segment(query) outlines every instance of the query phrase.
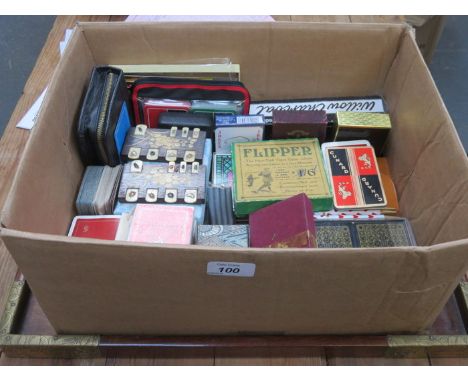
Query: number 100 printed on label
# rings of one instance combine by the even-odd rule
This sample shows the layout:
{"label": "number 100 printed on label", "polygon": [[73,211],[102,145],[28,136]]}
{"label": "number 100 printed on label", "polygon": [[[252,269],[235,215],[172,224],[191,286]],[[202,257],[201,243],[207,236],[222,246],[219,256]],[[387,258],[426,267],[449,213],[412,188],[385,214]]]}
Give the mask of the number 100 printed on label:
{"label": "number 100 printed on label", "polygon": [[220,276],[247,277],[253,277],[255,273],[255,264],[251,263],[241,263],[221,262],[208,262],[207,267],[207,275]]}

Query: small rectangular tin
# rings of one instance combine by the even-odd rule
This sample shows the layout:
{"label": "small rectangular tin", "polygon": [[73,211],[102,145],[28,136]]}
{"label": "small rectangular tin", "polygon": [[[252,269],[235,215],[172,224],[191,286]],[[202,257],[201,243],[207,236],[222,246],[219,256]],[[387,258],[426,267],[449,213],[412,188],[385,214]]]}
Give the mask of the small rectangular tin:
{"label": "small rectangular tin", "polygon": [[337,125],[334,141],[339,141],[358,140],[364,139],[369,141],[374,148],[378,156],[382,155],[387,138],[391,128],[391,122],[389,114],[385,113],[377,113],[355,112],[339,111],[336,113]]}

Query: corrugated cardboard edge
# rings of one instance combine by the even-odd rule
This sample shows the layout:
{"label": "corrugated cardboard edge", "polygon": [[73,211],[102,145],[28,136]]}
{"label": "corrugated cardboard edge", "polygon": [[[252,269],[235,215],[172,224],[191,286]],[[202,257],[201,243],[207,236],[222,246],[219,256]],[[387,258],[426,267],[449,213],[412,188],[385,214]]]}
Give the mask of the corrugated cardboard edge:
{"label": "corrugated cardboard edge", "polygon": [[[417,154],[417,158],[410,171],[402,176],[403,181],[399,182],[404,186],[397,187],[399,200],[404,201],[406,189],[414,188],[408,186],[417,166],[421,167],[427,164],[423,163],[425,153],[430,150],[432,144],[439,139],[443,140],[448,138],[452,139],[455,146],[451,147],[450,155],[464,161],[459,166],[462,172],[458,174],[451,185],[450,194],[440,196],[444,205],[449,205],[448,208],[431,205],[435,213],[440,215],[445,214],[445,218],[439,216],[436,221],[440,221],[437,228],[424,226],[422,230],[433,229],[429,232],[434,232],[434,237],[421,239],[421,233],[419,239],[427,244],[432,244],[444,242],[448,242],[443,236],[447,237],[448,223],[452,220],[451,228],[454,228],[452,213],[458,208],[458,219],[463,216],[463,212],[468,210],[465,191],[468,184],[468,159],[462,143],[453,122],[432,76],[417,45],[412,29],[408,26],[402,35],[398,52],[384,82],[384,93],[393,85],[390,81],[394,78],[394,68],[403,61],[400,52],[404,43],[412,47],[410,56],[406,56],[407,62],[404,83],[399,86],[400,92],[405,87],[407,82],[406,77],[410,76],[412,71],[417,70],[418,74],[427,81],[431,92],[431,97],[425,97],[431,101],[431,107],[427,107],[426,112],[441,109],[441,113],[436,115],[448,124],[442,129],[437,129],[426,136],[424,144]],[[389,155],[389,166],[392,173],[392,178],[396,181],[394,164]],[[400,99],[393,105],[386,105],[391,109],[397,109],[400,104]],[[428,214],[432,212],[420,210],[415,218],[417,219],[424,214]],[[458,231],[455,237],[460,239],[460,225],[455,225]],[[398,119],[398,114],[393,114],[394,119]],[[400,203],[401,212],[406,213],[402,209],[402,203]],[[406,215],[411,221],[411,216]],[[446,135],[440,137],[440,133]]]}
{"label": "corrugated cardboard edge", "polygon": [[[403,314],[408,314],[408,323],[402,326],[412,330],[420,330],[429,326],[435,319],[443,305],[455,288],[460,278],[468,267],[468,239],[426,247],[403,247],[398,249],[402,252],[402,262],[399,264],[403,274],[397,276],[389,286],[386,294],[382,295],[382,300],[373,308],[372,312],[368,312],[365,321],[369,323],[375,320],[379,321],[386,315],[390,314],[398,322],[403,323]],[[223,249],[199,246],[162,246],[145,244],[105,241],[92,239],[70,238],[57,235],[35,234],[6,229],[2,229],[0,233],[7,246],[27,248],[43,242],[53,246],[52,251],[71,242],[75,244],[80,243],[90,250],[108,248],[108,254],[112,253],[111,247],[117,248],[121,251],[127,251],[133,248],[132,255],[136,258],[145,253],[144,249],[152,249],[153,254],[158,248],[165,249],[178,249],[178,252],[164,253],[163,257],[172,256],[181,256],[181,261],[188,256],[193,256],[193,250],[201,257],[199,261],[216,258],[228,261],[245,261],[254,262],[264,256],[276,256],[283,250],[275,249],[247,249],[243,248],[235,249],[229,248]],[[394,257],[396,248],[382,248],[376,253],[374,248],[362,249],[314,249],[310,250],[294,249],[287,250],[292,254],[298,255],[301,260],[310,258],[312,262],[315,255],[320,257],[327,256],[334,256],[343,259],[343,256],[370,256],[379,258],[387,253]],[[426,279],[439,270],[435,267],[436,263],[442,261],[445,252],[453,265],[446,270],[452,269],[450,277],[438,275],[436,285],[428,285]],[[416,321],[410,321],[411,312],[420,309],[421,304],[426,305],[428,298],[432,299],[437,295],[437,301],[430,304],[431,310],[421,317],[421,310]],[[413,269],[416,264],[423,268],[418,276],[419,282],[415,282],[405,270],[407,262]],[[50,317],[53,325],[61,332],[61,328]],[[453,269],[454,263],[459,267],[456,276]],[[399,315],[393,315],[394,308],[398,308]],[[198,332],[190,332],[190,334],[205,334]],[[220,332],[212,334],[233,334]],[[404,285],[411,284],[410,290]],[[345,334],[343,332],[326,334]],[[283,334],[300,334],[294,332]],[[33,292],[35,285],[31,285]]]}

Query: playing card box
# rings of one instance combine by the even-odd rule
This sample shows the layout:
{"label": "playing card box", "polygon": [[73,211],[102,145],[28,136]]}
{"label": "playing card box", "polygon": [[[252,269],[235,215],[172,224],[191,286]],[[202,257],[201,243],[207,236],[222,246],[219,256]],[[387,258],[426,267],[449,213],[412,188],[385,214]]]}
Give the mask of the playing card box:
{"label": "playing card box", "polygon": [[240,247],[244,248],[249,246],[249,225],[199,225],[198,230],[196,244],[198,245],[220,247]]}
{"label": "playing card box", "polygon": [[206,185],[205,167],[197,162],[190,164],[183,162],[179,163],[145,162],[137,160],[125,164],[119,189],[118,198],[119,202],[136,203],[164,203],[173,204],[177,203],[198,204],[203,203],[205,199],[205,183]]}
{"label": "playing card box", "polygon": [[80,187],[76,200],[75,205],[78,215],[101,215],[112,214],[115,203],[118,188],[123,168],[121,164],[114,167],[106,166],[87,166]]}
{"label": "playing card box", "polygon": [[223,186],[232,187],[233,178],[232,163],[232,158],[231,154],[223,154],[215,153],[213,157],[213,185],[218,186]]}
{"label": "playing card box", "polygon": [[307,195],[302,193],[265,207],[250,214],[249,218],[250,236],[250,246],[261,248],[312,248],[317,247],[316,238],[316,232],[312,204]]}
{"label": "playing card box", "polygon": [[[118,215],[133,214],[135,209],[138,204],[136,203],[117,202],[114,211],[114,215]],[[206,208],[206,204],[193,204],[194,212],[194,216],[195,220],[198,225],[204,224]],[[187,204],[170,204],[173,206],[187,206]]]}
{"label": "playing card box", "polygon": [[283,110],[274,110],[272,120],[271,139],[278,139],[303,138],[317,138],[321,144],[325,142],[327,134],[328,120],[326,112],[322,110],[299,111]]}
{"label": "playing card box", "polygon": [[265,124],[263,116],[241,115],[215,115],[215,152],[220,153],[231,154],[231,145],[234,143],[258,141],[262,140],[264,135],[264,128]]}
{"label": "playing card box", "polygon": [[209,185],[206,190],[206,202],[208,211],[209,223],[213,225],[230,225],[234,224],[235,218],[234,219],[232,196],[232,191],[231,187]]}
{"label": "playing card box", "polygon": [[176,125],[170,129],[150,129],[145,125],[140,124],[135,127],[130,129],[127,135],[124,146],[122,150],[122,157],[123,161],[135,160],[139,159],[152,162],[156,161],[179,162],[184,161],[190,163],[196,161],[201,162],[203,159],[206,136],[206,132],[196,128],[191,129],[187,127],[179,129]]}
{"label": "playing card box", "polygon": [[336,209],[368,209],[385,207],[387,203],[374,150],[371,146],[353,146],[351,147],[334,147],[325,149],[325,159],[331,180],[333,191],[333,201]]}
{"label": "playing card box", "polygon": [[377,162],[379,169],[381,177],[383,187],[387,201],[387,205],[381,209],[384,214],[390,215],[394,215],[398,214],[399,210],[399,205],[397,192],[392,178],[391,176],[390,169],[387,158],[383,157],[378,157]]}
{"label": "playing card box", "polygon": [[160,205],[138,204],[135,209],[130,226],[128,237],[128,241],[161,244],[191,244],[192,242],[195,227],[194,220],[194,208],[191,206],[180,207],[182,206]]}
{"label": "playing card box", "polygon": [[303,192],[312,200],[316,211],[326,211],[331,209],[333,204],[333,197],[327,176],[325,172],[319,144],[317,139],[292,139],[288,140],[276,140],[257,142],[239,143],[232,145],[234,182],[233,188],[234,202],[234,208],[236,216],[241,217],[268,205]]}
{"label": "playing card box", "polygon": [[96,216],[78,216],[74,217],[67,236],[108,240],[115,240],[121,218],[121,216],[111,215],[106,215]]}
{"label": "playing card box", "polygon": [[359,248],[395,247],[402,246],[415,246],[416,242],[409,221],[404,218],[389,218],[381,220],[320,220],[315,222],[316,226],[316,235],[319,248],[350,248],[352,247]]}
{"label": "playing card box", "polygon": [[391,122],[389,114],[385,113],[352,112],[350,111],[338,111],[336,114],[336,123],[337,123],[334,141],[345,141],[359,139],[364,139],[369,141],[374,148],[377,155],[379,156],[383,155],[385,144],[389,133],[391,129]]}

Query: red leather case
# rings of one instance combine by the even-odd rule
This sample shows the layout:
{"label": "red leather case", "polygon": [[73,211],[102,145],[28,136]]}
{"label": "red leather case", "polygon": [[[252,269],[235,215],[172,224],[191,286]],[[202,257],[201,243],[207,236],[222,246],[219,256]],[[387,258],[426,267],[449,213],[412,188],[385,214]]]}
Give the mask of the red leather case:
{"label": "red leather case", "polygon": [[306,194],[302,193],[261,209],[252,213],[249,217],[250,233],[250,246],[263,248],[267,247],[276,248],[292,248],[317,247],[316,238],[316,231],[313,213],[312,203],[308,198]]}

